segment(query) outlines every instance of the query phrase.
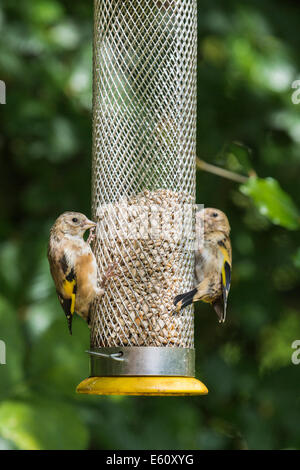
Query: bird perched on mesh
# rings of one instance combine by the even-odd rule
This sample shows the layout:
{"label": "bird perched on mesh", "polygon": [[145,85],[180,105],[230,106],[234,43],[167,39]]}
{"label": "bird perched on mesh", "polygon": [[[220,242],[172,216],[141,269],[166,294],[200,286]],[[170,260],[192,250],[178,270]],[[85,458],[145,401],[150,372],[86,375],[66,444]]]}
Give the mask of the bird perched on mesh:
{"label": "bird perched on mesh", "polygon": [[177,312],[184,308],[192,303],[200,300],[211,304],[215,310],[219,318],[219,322],[224,322],[226,317],[227,300],[230,287],[231,278],[232,256],[231,244],[229,236],[230,232],[230,226],[227,217],[222,211],[212,208],[206,208],[196,213],[196,233],[201,225],[201,218],[204,222],[204,232],[203,243],[195,252],[195,274],[197,285],[194,289],[189,292],[175,296],[174,303]]}
{"label": "bird perched on mesh", "polygon": [[85,215],[75,212],[66,212],[58,217],[51,229],[48,247],[48,258],[52,277],[54,281],[58,297],[66,316],[70,333],[72,335],[72,324],[73,316],[75,312],[89,323],[90,321],[90,307],[96,296],[102,296],[104,292],[104,281],[101,287],[98,287],[98,273],[97,262],[89,244],[83,237],[85,232],[89,229],[95,229],[96,223],[88,219]]}

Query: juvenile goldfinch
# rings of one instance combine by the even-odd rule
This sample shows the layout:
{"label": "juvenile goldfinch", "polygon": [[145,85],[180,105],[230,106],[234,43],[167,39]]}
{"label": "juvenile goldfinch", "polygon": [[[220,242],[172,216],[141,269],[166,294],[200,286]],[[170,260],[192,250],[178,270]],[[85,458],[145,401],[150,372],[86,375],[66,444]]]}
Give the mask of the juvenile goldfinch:
{"label": "juvenile goldfinch", "polygon": [[103,295],[104,290],[97,286],[98,272],[96,260],[88,242],[85,242],[83,238],[84,233],[89,229],[95,228],[96,223],[88,219],[85,215],[75,212],[66,212],[58,217],[51,229],[48,247],[48,258],[51,272],[55,285],[58,297],[67,318],[70,334],[72,334],[72,324],[73,316],[75,312],[86,320],[88,324],[90,320],[89,315],[90,306],[96,296]]}
{"label": "juvenile goldfinch", "polygon": [[229,236],[230,232],[230,226],[227,217],[222,211],[212,208],[207,208],[196,213],[196,228],[198,225],[200,217],[204,217],[204,237],[203,246],[195,252],[195,273],[197,285],[196,288],[187,293],[176,296],[174,300],[174,304],[177,312],[184,308],[192,303],[200,300],[211,304],[215,310],[219,318],[219,322],[224,322],[226,317],[227,300],[230,287],[231,277],[232,255],[231,245]]}

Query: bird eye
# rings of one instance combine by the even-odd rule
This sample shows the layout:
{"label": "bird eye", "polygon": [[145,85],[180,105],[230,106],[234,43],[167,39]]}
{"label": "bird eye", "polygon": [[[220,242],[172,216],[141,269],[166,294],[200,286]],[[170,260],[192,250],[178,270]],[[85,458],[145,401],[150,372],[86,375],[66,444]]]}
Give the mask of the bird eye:
{"label": "bird eye", "polygon": [[212,215],[214,218],[218,217],[218,215],[215,211]]}
{"label": "bird eye", "polygon": [[79,222],[78,221],[78,218],[74,218],[71,220],[75,223]]}

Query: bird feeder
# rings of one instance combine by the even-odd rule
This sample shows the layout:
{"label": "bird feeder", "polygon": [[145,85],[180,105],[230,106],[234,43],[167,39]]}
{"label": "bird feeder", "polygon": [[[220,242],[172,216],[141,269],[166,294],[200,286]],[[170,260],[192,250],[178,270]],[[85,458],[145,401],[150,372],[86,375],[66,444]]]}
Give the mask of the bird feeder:
{"label": "bird feeder", "polygon": [[114,265],[114,274],[106,283],[104,296],[95,301],[91,314],[90,374],[76,389],[80,393],[107,395],[194,395],[207,393],[206,386],[194,378],[195,366],[193,309],[189,307],[179,314],[174,314],[173,299],[177,294],[192,289],[194,281],[194,235],[196,112],[197,0],[94,0],[93,156],[92,173],[92,217],[98,223],[93,248],[99,267],[100,278]]}

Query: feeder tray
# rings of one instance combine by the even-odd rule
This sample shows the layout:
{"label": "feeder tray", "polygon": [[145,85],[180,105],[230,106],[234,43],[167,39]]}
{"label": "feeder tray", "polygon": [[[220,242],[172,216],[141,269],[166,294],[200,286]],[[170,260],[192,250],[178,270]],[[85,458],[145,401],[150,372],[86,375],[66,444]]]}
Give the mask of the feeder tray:
{"label": "feeder tray", "polygon": [[195,160],[196,122],[197,1],[193,0],[173,1],[135,0],[95,0],[94,49],[92,202],[92,214],[97,226],[93,249],[98,262],[100,279],[111,265],[115,266],[115,275],[107,281],[104,296],[96,300],[91,312],[90,376],[77,387],[77,393],[105,395],[191,395],[208,393],[206,386],[194,378],[195,370],[193,307],[188,307],[178,314],[174,314],[173,298],[178,294],[192,289],[194,281]]}

